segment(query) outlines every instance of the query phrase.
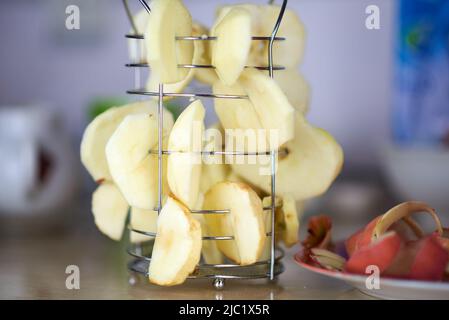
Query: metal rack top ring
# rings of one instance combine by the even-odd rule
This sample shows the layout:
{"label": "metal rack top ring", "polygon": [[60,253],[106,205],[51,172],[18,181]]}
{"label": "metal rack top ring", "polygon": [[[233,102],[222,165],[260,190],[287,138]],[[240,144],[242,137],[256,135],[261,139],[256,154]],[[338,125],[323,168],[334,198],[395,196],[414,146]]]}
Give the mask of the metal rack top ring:
{"label": "metal rack top ring", "polygon": [[[178,67],[181,68],[185,68],[190,69],[194,68],[201,69],[215,69],[216,67],[212,65],[208,65],[190,64],[179,64]],[[128,63],[124,65],[127,67],[138,67],[145,68],[149,67],[149,63]],[[265,71],[269,70],[269,66],[245,66],[245,68],[252,68]],[[287,69],[283,66],[273,66],[273,70],[278,71],[284,70]]]}
{"label": "metal rack top ring", "polygon": [[[185,41],[212,41],[217,40],[217,36],[178,36],[174,39],[178,40]],[[272,38],[269,36],[253,36],[252,35],[251,40],[256,41],[270,41]],[[140,34],[126,34],[125,36],[126,38],[142,40],[144,39],[144,35]],[[284,37],[274,37],[273,40],[276,41],[284,41],[287,39]]]}

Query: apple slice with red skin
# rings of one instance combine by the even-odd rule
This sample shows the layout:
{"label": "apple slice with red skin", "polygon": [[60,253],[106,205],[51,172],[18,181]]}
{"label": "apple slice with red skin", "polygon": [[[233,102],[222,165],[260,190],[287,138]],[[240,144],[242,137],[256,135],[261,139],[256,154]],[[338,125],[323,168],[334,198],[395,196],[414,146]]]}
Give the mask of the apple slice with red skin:
{"label": "apple slice with red skin", "polygon": [[[372,239],[372,234],[377,223],[380,220],[381,216],[379,216],[371,221],[366,227],[361,229],[349,237],[345,242],[345,248],[348,256],[351,256],[353,252],[359,248],[367,245],[371,243]],[[394,223],[388,230],[397,232],[400,237],[405,241],[417,239],[424,237],[424,233],[418,224],[410,217],[406,217],[401,220]]]}
{"label": "apple slice with red skin", "polygon": [[418,280],[439,281],[443,279],[445,271],[449,261],[449,253],[440,243],[437,235],[433,234],[415,241],[410,241],[404,245],[390,266],[385,270],[384,275],[392,277]]}
{"label": "apple slice with red skin", "polygon": [[[424,234],[419,226],[410,216],[411,214],[421,212],[429,213],[436,223],[436,232],[440,235],[444,234],[441,223],[434,209],[422,202],[411,201],[402,203],[394,207],[382,215],[374,219],[363,229],[358,231],[346,240],[345,244],[348,255],[351,256],[355,251],[368,245],[375,239],[379,237],[389,230],[399,231],[398,224],[400,221],[404,221],[418,238],[422,238]],[[401,231],[399,235],[403,235]]]}
{"label": "apple slice with red skin", "polygon": [[409,277],[412,279],[425,280],[442,280],[449,261],[449,253],[438,241],[434,234],[419,241],[418,242],[421,248],[416,255],[410,271]]}
{"label": "apple slice with red skin", "polygon": [[361,274],[366,274],[366,268],[371,265],[376,265],[379,269],[381,274],[392,264],[401,247],[402,241],[398,234],[394,230],[385,234],[371,243],[353,252],[353,253],[345,265],[345,269],[347,272]]}
{"label": "apple slice with red skin", "polygon": [[371,244],[373,231],[381,217],[382,216],[379,216],[371,221],[365,228],[360,230],[354,234],[354,235],[347,239],[345,244],[348,255],[348,256],[352,256],[353,253],[359,249],[368,245]]}
{"label": "apple slice with red skin", "polygon": [[365,230],[366,229],[362,228],[355,233],[351,235],[348,239],[345,240],[345,246],[346,252],[349,257],[356,251],[357,247],[357,242],[360,237],[361,237]]}
{"label": "apple slice with red skin", "polygon": [[441,236],[436,233],[435,233],[437,236],[437,238],[441,245],[449,252],[449,228],[444,228],[443,231],[443,235]]}
{"label": "apple slice with red skin", "polygon": [[324,249],[329,249],[332,245],[331,235],[332,227],[332,222],[330,217],[323,215],[319,216],[309,218],[308,226],[307,230],[308,234],[307,238],[301,244],[307,249],[317,248]]}

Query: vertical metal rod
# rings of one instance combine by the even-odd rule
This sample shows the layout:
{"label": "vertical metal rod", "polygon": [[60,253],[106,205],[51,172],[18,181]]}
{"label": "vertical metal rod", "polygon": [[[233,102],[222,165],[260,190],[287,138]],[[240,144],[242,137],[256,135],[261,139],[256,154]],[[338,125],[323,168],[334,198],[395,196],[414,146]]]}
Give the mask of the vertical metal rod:
{"label": "vertical metal rod", "polygon": [[162,191],[163,186],[162,182],[163,172],[163,122],[163,85],[162,82],[159,86],[158,109],[158,209],[158,214],[160,214],[162,206],[162,199],[163,189]]}
{"label": "vertical metal rod", "polygon": [[273,70],[273,50],[274,40],[276,36],[283,18],[286,8],[288,0],[284,0],[280,10],[280,12],[274,28],[270,38],[269,45],[268,59],[269,69],[269,75],[272,79],[274,77]]}
{"label": "vertical metal rod", "polygon": [[[134,88],[136,89],[140,89],[141,83],[141,72],[139,69],[141,68],[134,68]],[[142,254],[143,252],[141,244],[139,244],[136,249],[136,251],[138,254]],[[123,0],[124,5],[125,3],[125,7],[127,10],[127,14],[129,10],[129,9],[127,5],[127,1],[125,0]],[[129,234],[129,240],[131,244],[131,236],[133,232],[134,231],[130,231]],[[130,219],[132,219],[131,214],[132,216],[132,211],[130,207],[129,210]],[[132,39],[132,41],[137,41],[134,39]],[[133,21],[131,17],[130,19],[132,21]],[[142,100],[142,98],[138,99],[141,100]]]}
{"label": "vertical metal rod", "polygon": [[276,195],[276,169],[277,151],[272,150],[271,155],[271,241],[270,264],[270,280],[274,280],[275,251],[275,211],[276,205],[275,201]]}
{"label": "vertical metal rod", "polygon": [[142,5],[146,10],[148,13],[151,13],[151,10],[149,6],[145,0],[139,0]]}
{"label": "vertical metal rod", "polygon": [[[278,150],[271,150],[271,241],[270,264],[270,280],[274,280],[275,254],[275,246],[276,242],[275,229],[275,211],[276,203],[275,205],[276,195],[276,168],[277,154]],[[277,20],[271,35],[269,43],[268,59],[269,73],[270,78],[274,78],[273,65],[273,50],[274,40],[277,34],[285,12],[288,0],[284,0]],[[274,3],[270,0],[270,4]]]}
{"label": "vertical metal rod", "polygon": [[133,30],[136,35],[138,34],[138,31],[136,26],[128,4],[128,0],[123,0],[123,4],[125,8],[125,12],[126,12],[128,18]]}

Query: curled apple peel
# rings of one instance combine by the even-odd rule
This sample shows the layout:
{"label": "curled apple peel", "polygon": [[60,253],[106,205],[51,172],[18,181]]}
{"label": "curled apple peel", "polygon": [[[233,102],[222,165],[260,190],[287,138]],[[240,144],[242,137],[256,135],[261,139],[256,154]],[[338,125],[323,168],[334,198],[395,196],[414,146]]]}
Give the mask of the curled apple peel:
{"label": "curled apple peel", "polygon": [[[349,257],[347,261],[335,254],[330,239],[330,231],[331,221],[320,217],[313,217],[309,223],[309,235],[303,243],[304,249],[301,259],[305,262],[330,270],[359,274],[365,274],[368,267],[377,266],[382,277],[431,281],[443,281],[449,274],[449,229],[443,228],[436,211],[424,202],[410,201],[398,205],[389,210],[384,214],[375,218],[363,228],[355,233],[345,241],[346,250]],[[409,216],[415,213],[429,213],[436,223],[436,231],[429,233],[425,233],[417,222]]]}
{"label": "curled apple peel", "polygon": [[440,220],[434,209],[430,207],[430,206],[423,202],[409,201],[400,204],[394,207],[381,216],[375,227],[373,231],[372,238],[377,239],[383,234],[396,222],[402,219],[407,219],[406,221],[410,222],[413,221],[408,218],[412,213],[426,212],[430,214],[436,224],[436,231],[438,235],[443,236],[443,228]]}
{"label": "curled apple peel", "polygon": [[432,217],[436,224],[436,231],[438,235],[443,235],[443,229],[439,218],[434,209],[423,202],[412,201],[402,203],[389,210],[384,214],[372,220],[365,228],[360,230],[354,234],[345,241],[346,249],[349,256],[351,256],[357,250],[370,244],[375,240],[379,238],[388,231],[394,229],[400,221],[403,221],[415,235],[418,239],[422,238],[426,235],[419,225],[410,215],[415,213],[424,212],[429,213]]}

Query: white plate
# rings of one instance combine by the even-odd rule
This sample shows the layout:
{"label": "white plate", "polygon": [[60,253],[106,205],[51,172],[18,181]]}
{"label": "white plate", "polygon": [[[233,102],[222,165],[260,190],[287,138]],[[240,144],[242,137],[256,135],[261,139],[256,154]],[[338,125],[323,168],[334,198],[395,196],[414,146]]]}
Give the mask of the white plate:
{"label": "white plate", "polygon": [[298,253],[295,257],[295,261],[302,267],[316,273],[324,275],[335,279],[342,280],[366,294],[377,298],[388,299],[424,299],[445,300],[449,300],[449,283],[423,281],[405,280],[380,278],[380,282],[379,289],[368,289],[366,285],[367,277],[334,271],[324,269],[310,265],[300,260]]}

